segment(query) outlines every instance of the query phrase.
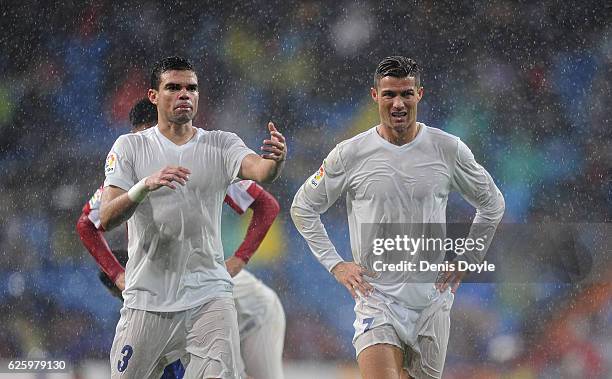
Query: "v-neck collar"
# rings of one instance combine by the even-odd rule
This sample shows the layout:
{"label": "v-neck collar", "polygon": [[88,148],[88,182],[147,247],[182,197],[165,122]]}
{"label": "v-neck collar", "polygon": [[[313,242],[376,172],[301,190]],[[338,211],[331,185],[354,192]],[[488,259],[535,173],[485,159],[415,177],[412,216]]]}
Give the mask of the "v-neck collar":
{"label": "v-neck collar", "polygon": [[194,128],[196,129],[194,134],[191,139],[186,142],[186,143],[182,145],[178,145],[165,136],[159,129],[158,125],[155,125],[155,131],[157,135],[164,145],[165,145],[170,148],[177,150],[182,150],[187,147],[194,143],[197,139],[199,132],[198,128]]}
{"label": "v-neck collar", "polygon": [[427,127],[425,124],[417,122],[420,127],[414,139],[410,142],[406,144],[400,145],[396,145],[388,141],[379,134],[377,130],[378,124],[372,128],[372,133],[374,133],[377,139],[382,146],[388,149],[395,151],[404,151],[409,149],[416,145],[420,140],[425,133]]}

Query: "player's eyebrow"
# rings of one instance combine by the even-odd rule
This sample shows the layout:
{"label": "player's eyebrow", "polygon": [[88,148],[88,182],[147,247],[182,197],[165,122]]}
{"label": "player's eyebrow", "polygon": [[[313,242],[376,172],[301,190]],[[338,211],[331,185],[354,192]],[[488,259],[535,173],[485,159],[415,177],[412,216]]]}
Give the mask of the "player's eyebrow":
{"label": "player's eyebrow", "polygon": [[[179,90],[182,86],[182,85],[178,83],[173,83],[171,82],[164,85],[165,90],[166,89],[173,90]],[[198,85],[196,84],[188,84],[184,87],[188,90],[191,91],[197,91],[198,89]]]}
{"label": "player's eyebrow", "polygon": [[[387,96],[388,95],[392,96],[396,96],[398,92],[397,91],[389,90],[383,90],[382,93],[383,96]],[[404,90],[400,92],[399,92],[401,96],[411,95],[414,94],[414,89],[410,88],[411,89]]]}

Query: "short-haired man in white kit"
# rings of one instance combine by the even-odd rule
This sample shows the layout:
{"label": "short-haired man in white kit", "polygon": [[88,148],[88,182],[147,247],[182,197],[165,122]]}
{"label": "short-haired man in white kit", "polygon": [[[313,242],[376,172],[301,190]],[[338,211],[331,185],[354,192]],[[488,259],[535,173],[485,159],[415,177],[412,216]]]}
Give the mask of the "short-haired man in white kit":
{"label": "short-haired man in white kit", "polygon": [[[457,191],[478,210],[470,231],[470,239],[485,238],[485,248],[476,255],[464,258],[481,261],[504,211],[504,199],[488,172],[476,162],[470,150],[459,138],[417,121],[417,106],[424,92],[420,82],[420,67],[411,59],[400,56],[386,57],[376,69],[371,96],[378,105],[380,124],[336,146],[326,158],[318,172],[308,179],[296,194],[291,210],[293,221],[316,257],[356,299],[353,343],[362,377],[368,379],[441,378],[448,341],[450,323],[449,314],[455,291],[465,273],[456,271],[442,272],[437,282],[438,272],[424,273],[426,280],[389,281],[394,272],[371,273],[363,267],[367,260],[367,247],[362,246],[362,226],[370,224],[408,223],[413,224],[446,224],[446,207],[449,191]],[[353,262],[345,262],[338,253],[328,237],[320,217],[345,191]],[[443,261],[443,254],[434,261]]]}
{"label": "short-haired man in white kit", "polygon": [[239,337],[235,305],[232,296],[232,281],[225,267],[221,237],[221,208],[229,184],[241,178],[270,183],[280,174],[286,155],[285,140],[272,123],[267,124],[271,137],[264,141],[262,156],[255,154],[235,134],[221,131],[206,131],[193,127],[192,121],[197,112],[199,95],[197,76],[190,62],[183,58],[174,56],[159,61],[153,67],[148,98],[158,108],[158,125],[139,133],[124,135],[118,138],[107,157],[105,168],[105,180],[100,213],[101,224],[106,231],[128,219],[128,260],[125,277],[124,303],[110,354],[111,378],[159,378],[166,364],[179,358],[186,359],[185,378],[238,378]]}

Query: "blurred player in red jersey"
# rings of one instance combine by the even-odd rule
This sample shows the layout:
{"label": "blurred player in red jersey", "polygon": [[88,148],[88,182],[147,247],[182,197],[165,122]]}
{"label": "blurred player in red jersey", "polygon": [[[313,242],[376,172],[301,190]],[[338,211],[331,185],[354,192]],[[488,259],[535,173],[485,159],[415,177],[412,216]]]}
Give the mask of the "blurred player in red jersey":
{"label": "blurred player in red jersey", "polygon": [[[243,268],[259,246],[279,212],[279,206],[274,197],[253,181],[245,180],[230,185],[224,201],[235,211],[242,216],[249,207],[254,211],[245,239],[233,256],[226,260],[227,269],[234,281],[234,299],[236,304],[240,334],[241,354],[243,361],[242,370],[255,379],[274,378],[283,378],[282,365],[282,356],[285,328],[285,315],[281,304],[276,293]],[[121,292],[125,287],[125,276],[124,267],[128,254],[124,251],[111,251],[103,235],[104,231],[100,224],[99,209],[103,187],[100,187],[84,207],[77,224],[77,230],[82,242],[101,268],[100,279],[114,295],[121,297]],[[133,134],[155,125],[157,121],[157,108],[147,99],[141,99],[130,111],[130,120]],[[184,370],[179,360],[165,368],[163,379],[182,379]]]}

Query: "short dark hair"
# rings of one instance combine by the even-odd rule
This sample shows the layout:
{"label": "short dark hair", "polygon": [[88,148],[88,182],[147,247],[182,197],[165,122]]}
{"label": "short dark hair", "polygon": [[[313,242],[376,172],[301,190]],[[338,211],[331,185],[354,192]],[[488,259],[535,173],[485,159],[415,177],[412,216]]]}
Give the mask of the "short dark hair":
{"label": "short dark hair", "polygon": [[383,59],[379,64],[374,75],[374,86],[377,87],[381,78],[389,76],[398,78],[415,77],[415,83],[417,88],[421,87],[421,82],[420,77],[422,70],[420,66],[413,59],[402,56],[390,56]]}
{"label": "short dark hair", "polygon": [[153,124],[157,122],[157,107],[147,98],[143,98],[136,103],[131,109],[129,114],[129,118],[130,122],[133,127],[143,124]]}
{"label": "short dark hair", "polygon": [[162,73],[172,70],[177,70],[181,71],[185,70],[190,71],[195,71],[193,66],[191,62],[185,58],[177,56],[171,56],[162,59],[154,64],[151,74],[150,81],[150,88],[157,90],[159,89],[160,79]]}

